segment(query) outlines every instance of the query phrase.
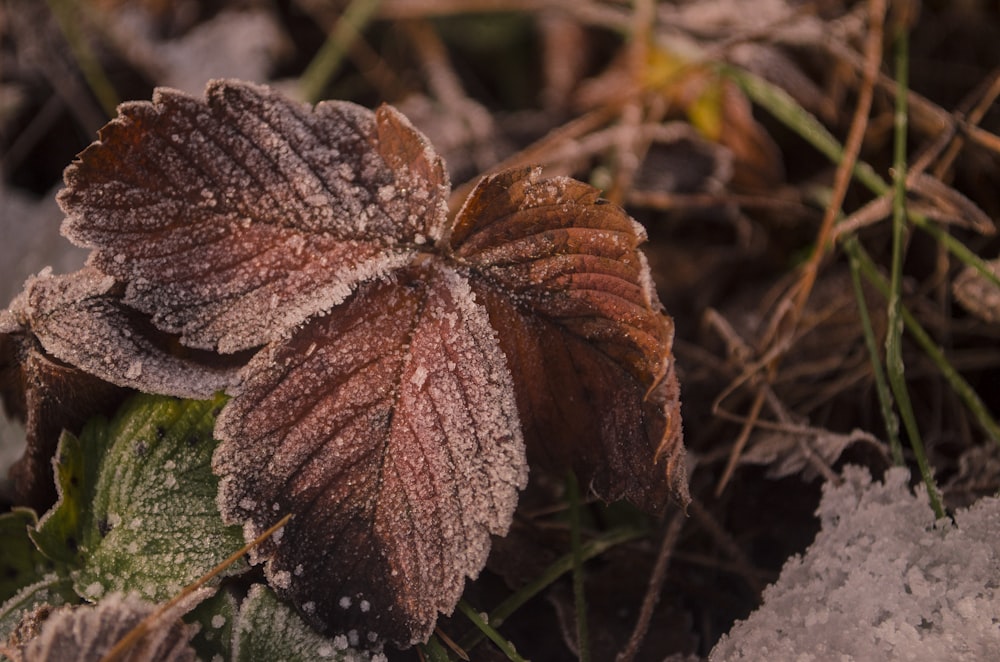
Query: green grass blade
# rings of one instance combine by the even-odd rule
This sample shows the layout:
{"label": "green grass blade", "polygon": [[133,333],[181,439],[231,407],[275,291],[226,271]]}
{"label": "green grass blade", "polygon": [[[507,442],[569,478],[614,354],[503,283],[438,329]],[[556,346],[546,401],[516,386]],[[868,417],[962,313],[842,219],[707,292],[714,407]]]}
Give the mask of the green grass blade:
{"label": "green grass blade", "polygon": [[[923,328],[912,314],[903,306],[901,310],[904,324],[910,335],[935,365],[949,384],[952,389],[984,430],[996,443],[1000,444],[1000,424],[991,415],[988,408],[973,388],[955,369],[927,331]],[[888,296],[889,286],[884,277],[877,269],[871,257],[858,245],[857,255],[862,273],[883,295]]]}
{"label": "green grass blade", "polygon": [[345,55],[357,37],[371,20],[378,8],[381,0],[353,0],[345,10],[322,46],[301,76],[299,82],[303,99],[313,104],[321,99],[326,85],[339,69]]}
{"label": "green grass blade", "polygon": [[[559,558],[549,566],[534,580],[519,589],[493,609],[489,615],[489,623],[494,627],[498,627],[518,609],[567,572],[572,571],[574,556],[572,552]],[[646,529],[634,527],[623,527],[613,529],[581,545],[580,556],[583,561],[593,558],[616,546],[640,537],[648,533]],[[467,651],[471,651],[484,637],[481,633],[463,638],[459,643],[460,647]]]}
{"label": "green grass blade", "polygon": [[519,655],[511,643],[498,633],[496,629],[486,622],[478,612],[468,604],[465,600],[461,600],[458,605],[459,610],[487,637],[513,662],[524,662],[524,658]]}
{"label": "green grass blade", "polygon": [[419,646],[425,658],[429,662],[452,662],[452,659],[444,645],[440,641],[436,635],[432,635],[426,643]]}
{"label": "green grass blade", "polygon": [[900,29],[896,36],[896,101],[894,115],[894,143],[892,245],[891,268],[887,307],[886,364],[888,379],[897,403],[897,407],[905,427],[934,511],[939,519],[945,515],[933,475],[925,454],[919,428],[914,415],[905,378],[905,367],[902,355],[902,335],[904,324],[901,309],[901,290],[904,235],[907,229],[906,194],[908,111],[907,99],[908,85],[908,35],[905,29]]}
{"label": "green grass blade", "polygon": [[75,58],[86,83],[98,101],[102,109],[109,118],[115,117],[119,98],[110,80],[87,41],[86,37],[82,32],[79,14],[81,7],[73,0],[48,0],[49,7]]}
{"label": "green grass blade", "polygon": [[854,235],[845,240],[844,246],[849,258],[850,271],[866,346],[869,353],[878,397],[894,464],[901,467],[904,463],[901,443],[899,439],[899,420],[894,410],[892,394],[885,375],[877,345],[861,281],[860,257],[858,255],[860,244]]}
{"label": "green grass blade", "polygon": [[959,240],[947,232],[941,227],[920,214],[910,213],[909,218],[917,227],[929,234],[946,247],[951,254],[964,264],[972,267],[995,286],[1000,288],[1000,278],[992,270],[985,260],[978,256]]}
{"label": "green grass blade", "polygon": [[[737,83],[748,97],[794,131],[834,163],[838,163],[843,157],[843,146],[814,115],[803,108],[784,90],[745,70],[729,66],[721,68],[723,73]],[[888,191],[888,186],[869,164],[859,160],[853,169],[854,177],[877,195],[882,195]]]}
{"label": "green grass blade", "polygon": [[[839,162],[843,154],[842,145],[822,124],[816,117],[804,109],[782,89],[746,71],[733,67],[723,67],[724,73],[738,84],[748,97],[765,109],[833,162]],[[970,250],[966,246],[921,214],[908,211],[908,219],[943,244],[949,252],[962,262],[973,267],[996,286],[1000,288],[1000,277],[993,273],[985,261]],[[854,170],[855,178],[877,195],[886,195],[891,187],[868,164],[859,161]]]}

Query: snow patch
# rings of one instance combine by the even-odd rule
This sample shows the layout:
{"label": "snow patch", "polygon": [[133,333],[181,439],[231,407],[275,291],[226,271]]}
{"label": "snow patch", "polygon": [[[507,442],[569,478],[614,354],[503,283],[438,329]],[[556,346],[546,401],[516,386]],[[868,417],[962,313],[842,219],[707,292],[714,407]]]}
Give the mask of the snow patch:
{"label": "snow patch", "polygon": [[846,467],[842,486],[827,485],[818,513],[823,528],[805,555],[788,560],[777,582],[764,591],[764,605],[725,635],[709,655],[712,662],[766,659],[803,660],[838,659],[875,659],[972,661],[996,659],[1000,646],[1000,584],[996,581],[1000,560],[1000,498],[986,498],[955,514],[955,524],[948,520],[935,521],[926,492],[921,486],[914,495],[908,487],[909,473],[898,467],[887,472],[884,483],[873,482],[866,468]]}

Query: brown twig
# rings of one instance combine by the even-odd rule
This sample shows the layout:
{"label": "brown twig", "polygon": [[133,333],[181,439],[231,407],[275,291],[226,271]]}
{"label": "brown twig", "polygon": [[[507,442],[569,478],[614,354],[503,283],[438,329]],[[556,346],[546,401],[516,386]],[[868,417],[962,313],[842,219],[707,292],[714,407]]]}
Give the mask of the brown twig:
{"label": "brown twig", "polygon": [[676,511],[670,521],[664,534],[653,570],[648,582],[647,588],[636,624],[626,645],[619,653],[616,658],[616,662],[631,662],[635,657],[645,637],[655,609],[658,604],[672,552],[676,544],[686,519],[681,511]]}
{"label": "brown twig", "polygon": [[886,8],[886,0],[869,0],[869,27],[865,44],[865,63],[858,101],[844,148],[844,152],[835,173],[833,190],[818,234],[813,252],[803,269],[801,280],[796,289],[795,304],[790,322],[794,327],[800,318],[818,275],[820,265],[831,243],[834,225],[839,214],[857,161],[868,122],[875,84],[881,62]]}

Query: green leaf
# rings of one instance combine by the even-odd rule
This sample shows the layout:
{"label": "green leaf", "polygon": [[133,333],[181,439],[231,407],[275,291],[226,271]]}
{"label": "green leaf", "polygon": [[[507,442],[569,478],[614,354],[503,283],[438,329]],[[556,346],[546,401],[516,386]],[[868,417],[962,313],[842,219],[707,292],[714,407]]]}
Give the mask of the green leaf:
{"label": "green leaf", "polygon": [[259,660],[282,660],[286,662],[310,662],[314,660],[370,660],[374,662],[387,659],[379,653],[373,655],[355,649],[344,634],[331,639],[320,635],[286,604],[281,602],[270,589],[261,584],[255,584],[242,604],[234,629],[232,662],[253,662]]}
{"label": "green leaf", "polygon": [[201,660],[233,660],[232,645],[234,621],[238,612],[237,602],[232,593],[226,590],[220,590],[212,597],[202,602],[183,618],[188,623],[197,623],[201,626],[199,631],[190,642]]}
{"label": "green leaf", "polygon": [[52,573],[33,584],[27,586],[5,601],[0,607],[0,642],[7,641],[9,636],[22,622],[24,617],[40,607],[51,607],[77,602],[77,597],[72,589],[71,580],[67,577]]}
{"label": "green leaf", "polygon": [[425,659],[429,662],[451,662],[451,658],[447,650],[436,635],[432,635],[426,643],[419,645]]}
{"label": "green leaf", "polygon": [[[96,599],[110,591],[134,592],[155,603],[169,598],[243,546],[240,528],[224,526],[215,503],[219,479],[211,472],[211,459],[216,444],[212,437],[215,418],[225,399],[221,395],[209,401],[182,400],[170,397],[137,395],[125,403],[111,422],[99,418],[87,423],[79,438],[65,433],[61,439],[55,462],[60,497],[55,507],[41,521],[31,537],[48,557],[73,565],[74,589],[85,598]],[[226,572],[231,575],[245,567],[240,564]]]}
{"label": "green leaf", "polygon": [[28,535],[28,528],[36,525],[37,517],[33,510],[23,508],[17,508],[0,516],[0,604],[13,596],[21,589],[40,580],[44,576],[55,569],[55,565],[37,550]]}
{"label": "green leaf", "polygon": [[82,528],[81,520],[91,500],[90,495],[84,493],[85,486],[93,484],[97,452],[88,458],[91,465],[90,473],[85,469],[85,458],[79,437],[64,431],[59,441],[53,461],[58,499],[56,505],[45,514],[37,525],[29,530],[29,536],[42,553],[55,562],[72,567],[79,565],[80,540]]}

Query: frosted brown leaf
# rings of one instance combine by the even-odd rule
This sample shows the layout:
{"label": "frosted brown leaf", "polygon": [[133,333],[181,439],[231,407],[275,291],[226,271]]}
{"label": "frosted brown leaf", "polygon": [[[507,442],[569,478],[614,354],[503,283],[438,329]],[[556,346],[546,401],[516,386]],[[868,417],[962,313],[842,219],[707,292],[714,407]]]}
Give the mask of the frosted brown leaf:
{"label": "frosted brown leaf", "polygon": [[[404,646],[427,639],[439,614],[452,612],[468,579],[484,566],[492,536],[507,532],[529,464],[563,473],[571,467],[592,491],[607,499],[626,498],[656,513],[672,492],[682,503],[686,498],[678,387],[671,351],[673,325],[659,304],[639,244],[646,238],[638,223],[587,185],[566,178],[544,179],[537,170],[509,170],[483,179],[453,222],[446,217],[447,177],[440,157],[402,115],[385,105],[374,113],[349,103],[325,102],[313,108],[286,100],[268,88],[234,81],[214,81],[200,100],[169,90],[157,90],[152,102],[128,103],[66,174],[67,188],[61,195],[69,238],[93,249],[90,269],[69,279],[97,279],[114,297],[107,312],[64,296],[55,317],[94,314],[96,323],[140,324],[192,348],[225,354],[245,363],[237,378],[221,375],[231,399],[218,419],[214,469],[221,477],[219,504],[226,521],[242,524],[249,540],[290,511],[297,517],[255,553],[273,587],[319,630]],[[134,342],[154,360],[103,371],[65,336],[64,360],[124,385],[159,392],[218,379],[218,364]],[[24,318],[18,332],[37,323]]]}

